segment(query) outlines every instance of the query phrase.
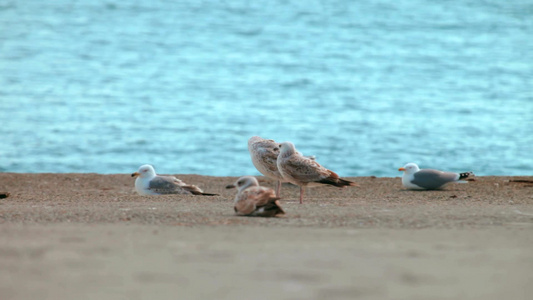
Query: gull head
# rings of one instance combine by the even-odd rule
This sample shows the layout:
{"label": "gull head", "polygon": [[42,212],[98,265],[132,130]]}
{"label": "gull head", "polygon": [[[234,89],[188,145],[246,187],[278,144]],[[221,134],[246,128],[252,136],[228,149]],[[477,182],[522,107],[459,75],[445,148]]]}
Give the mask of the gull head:
{"label": "gull head", "polygon": [[155,169],[150,165],[141,165],[143,166],[139,167],[138,171],[131,174],[132,177],[137,177],[137,176],[141,178],[151,178],[156,176]]}
{"label": "gull head", "polygon": [[279,145],[280,149],[280,154],[278,154],[282,157],[286,157],[291,155],[295,153],[296,151],[294,144],[290,142],[284,142]]}
{"label": "gull head", "polygon": [[417,164],[413,163],[408,163],[403,167],[398,169],[398,171],[403,171],[407,174],[413,174],[419,171],[420,170]]}
{"label": "gull head", "polygon": [[226,188],[228,189],[232,188],[236,188],[240,191],[252,186],[259,186],[259,184],[256,178],[252,176],[243,176],[238,179],[234,184],[227,185]]}
{"label": "gull head", "polygon": [[249,146],[254,143],[259,142],[263,140],[264,139],[258,136],[253,136],[249,138],[248,143]]}
{"label": "gull head", "polygon": [[[265,139],[259,136],[253,136],[249,138],[248,142],[248,146],[249,150],[252,149],[254,144],[262,142],[264,143],[267,142],[275,145],[276,143],[274,140],[270,139]],[[275,148],[274,148],[275,151],[279,149]]]}

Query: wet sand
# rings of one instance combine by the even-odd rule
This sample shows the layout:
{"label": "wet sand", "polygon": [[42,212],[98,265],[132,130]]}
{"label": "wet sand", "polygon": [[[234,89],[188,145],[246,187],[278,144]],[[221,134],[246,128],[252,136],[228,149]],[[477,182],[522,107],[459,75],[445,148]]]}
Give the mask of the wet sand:
{"label": "wet sand", "polygon": [[[533,177],[476,177],[476,181],[452,185],[441,191],[405,191],[398,178],[378,178],[364,177],[348,178],[360,184],[358,188],[323,187],[308,189],[304,205],[298,204],[298,187],[284,184],[282,191],[282,204],[287,213],[284,217],[267,219],[235,216],[231,207],[235,191],[223,189],[235,177],[215,177],[192,175],[177,175],[181,180],[200,186],[204,191],[221,194],[215,197],[174,195],[142,197],[133,192],[133,180],[128,174],[110,175],[88,174],[24,174],[0,173],[0,192],[10,192],[9,198],[0,199],[0,299],[348,299],[528,299],[533,292],[533,182]],[[261,177],[261,184],[274,187],[274,183]]]}

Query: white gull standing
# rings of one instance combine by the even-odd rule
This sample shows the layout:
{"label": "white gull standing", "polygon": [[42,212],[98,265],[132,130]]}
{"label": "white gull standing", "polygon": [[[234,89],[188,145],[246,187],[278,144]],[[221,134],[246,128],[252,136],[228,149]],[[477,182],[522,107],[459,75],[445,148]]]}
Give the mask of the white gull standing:
{"label": "white gull standing", "polygon": [[205,193],[198,187],[194,185],[189,185],[173,176],[163,176],[157,175],[154,168],[150,165],[142,165],[137,171],[130,175],[133,177],[137,177],[135,181],[135,190],[141,195],[154,195],[177,194],[188,194],[199,195],[214,196],[218,194]]}
{"label": "white gull standing", "polygon": [[324,184],[332,185],[338,187],[353,186],[357,186],[357,183],[342,179],[334,172],[325,168],[315,161],[305,157],[295,150],[295,146],[290,142],[285,142],[280,145],[280,153],[277,159],[277,163],[278,169],[284,180],[294,184],[300,186],[300,204],[303,204],[304,188],[307,186],[314,186]]}
{"label": "white gull standing", "polygon": [[402,182],[403,186],[408,189],[425,190],[423,189],[430,190],[438,189],[449,183],[456,182],[461,183],[465,183],[467,182],[462,180],[474,175],[473,172],[456,173],[452,172],[447,172],[431,169],[420,169],[416,163],[408,163],[403,167],[398,169],[399,171],[403,171]]}
{"label": "white gull standing", "polygon": [[279,203],[279,197],[276,197],[274,190],[270,188],[260,186],[256,178],[252,176],[242,176],[233,184],[226,186],[226,188],[238,188],[238,192],[235,198],[234,209],[237,215],[249,216],[272,217],[281,214],[285,214]]}

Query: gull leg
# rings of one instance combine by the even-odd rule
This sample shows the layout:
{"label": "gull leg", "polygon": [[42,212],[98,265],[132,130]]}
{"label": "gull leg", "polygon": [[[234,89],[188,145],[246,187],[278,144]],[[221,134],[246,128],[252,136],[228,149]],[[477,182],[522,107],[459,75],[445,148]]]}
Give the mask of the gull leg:
{"label": "gull leg", "polygon": [[301,186],[300,189],[300,204],[303,204],[304,188],[304,186]]}
{"label": "gull leg", "polygon": [[281,187],[282,183],[279,179],[277,182],[276,193],[276,197],[280,197]]}

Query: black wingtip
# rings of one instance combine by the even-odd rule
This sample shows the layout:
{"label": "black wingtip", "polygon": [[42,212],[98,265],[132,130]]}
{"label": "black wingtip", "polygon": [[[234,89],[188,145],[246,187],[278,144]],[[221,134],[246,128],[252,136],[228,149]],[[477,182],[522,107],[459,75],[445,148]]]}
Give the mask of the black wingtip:
{"label": "black wingtip", "polygon": [[470,171],[471,172],[466,172],[460,173],[460,175],[459,180],[467,178],[471,176],[474,176],[474,173]]}
{"label": "black wingtip", "polygon": [[337,178],[329,177],[316,182],[331,185],[338,187],[353,186],[358,186],[358,184],[357,183],[346,180],[339,178]]}
{"label": "black wingtip", "polygon": [[360,186],[357,183],[350,181],[339,178],[339,183],[340,181],[343,186]]}

